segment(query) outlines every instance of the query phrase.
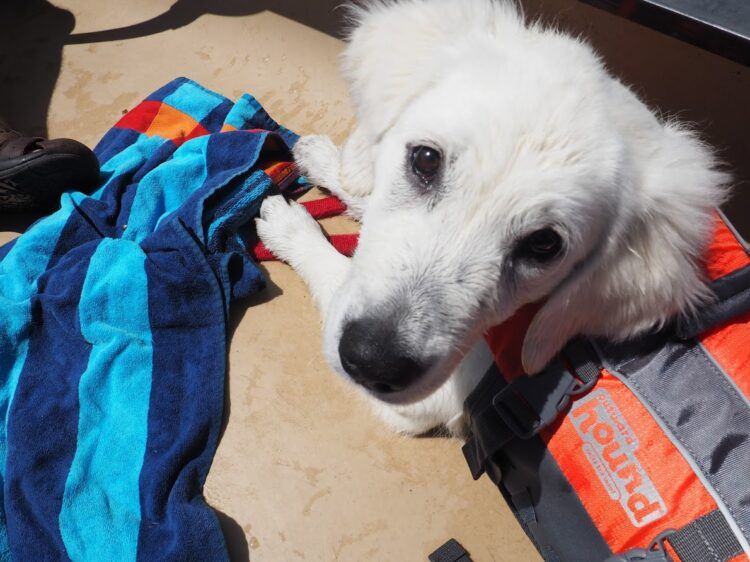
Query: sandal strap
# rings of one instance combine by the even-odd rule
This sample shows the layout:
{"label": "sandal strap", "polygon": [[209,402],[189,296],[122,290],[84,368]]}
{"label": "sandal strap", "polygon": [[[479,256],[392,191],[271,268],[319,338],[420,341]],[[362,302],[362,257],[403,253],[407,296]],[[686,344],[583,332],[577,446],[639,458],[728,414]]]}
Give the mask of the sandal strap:
{"label": "sandal strap", "polygon": [[20,157],[29,154],[29,153],[43,148],[40,143],[45,140],[40,137],[24,137],[14,131],[4,131],[0,133],[0,159],[8,159]]}

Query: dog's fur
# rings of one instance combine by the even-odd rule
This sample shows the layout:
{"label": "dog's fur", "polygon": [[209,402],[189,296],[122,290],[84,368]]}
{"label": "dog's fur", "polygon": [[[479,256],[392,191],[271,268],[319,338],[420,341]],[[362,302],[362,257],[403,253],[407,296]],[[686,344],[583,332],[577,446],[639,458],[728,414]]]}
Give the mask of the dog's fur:
{"label": "dog's fur", "polygon": [[[343,321],[374,312],[396,315],[399,338],[431,367],[404,391],[372,398],[377,412],[397,430],[412,435],[442,424],[459,432],[462,402],[482,372],[461,366],[462,359],[489,326],[499,324],[525,303],[545,300],[526,334],[521,355],[526,372],[539,372],[571,337],[580,333],[623,339],[658,326],[680,314],[690,314],[707,296],[699,259],[712,230],[714,207],[724,200],[726,180],[710,150],[687,128],[671,120],[661,121],[624,85],[609,74],[589,44],[553,29],[526,23],[514,4],[489,0],[408,0],[376,3],[354,10],[355,25],[342,60],[358,116],[358,124],[341,149],[324,136],[304,136],[294,149],[297,162],[310,179],[341,197],[362,224],[359,246],[352,260],[337,254],[301,206],[276,197],[265,200],[257,226],[263,242],[305,278],[323,314],[325,356],[335,370],[345,376],[338,353]],[[553,226],[564,239],[564,254],[546,266],[514,258],[516,243],[531,230]],[[438,182],[426,189],[411,177],[406,147],[427,143],[439,147],[445,158]]]}

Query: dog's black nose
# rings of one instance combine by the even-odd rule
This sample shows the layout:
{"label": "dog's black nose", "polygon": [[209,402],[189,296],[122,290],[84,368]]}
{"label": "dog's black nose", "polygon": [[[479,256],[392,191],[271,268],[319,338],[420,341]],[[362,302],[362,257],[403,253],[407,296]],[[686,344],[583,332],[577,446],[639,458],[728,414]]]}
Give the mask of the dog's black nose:
{"label": "dog's black nose", "polygon": [[388,321],[371,318],[348,321],[344,327],[339,345],[339,354],[343,368],[355,382],[376,393],[385,394],[403,390],[416,380],[423,371],[423,366],[408,353],[403,350],[403,345],[399,342],[394,326]]}

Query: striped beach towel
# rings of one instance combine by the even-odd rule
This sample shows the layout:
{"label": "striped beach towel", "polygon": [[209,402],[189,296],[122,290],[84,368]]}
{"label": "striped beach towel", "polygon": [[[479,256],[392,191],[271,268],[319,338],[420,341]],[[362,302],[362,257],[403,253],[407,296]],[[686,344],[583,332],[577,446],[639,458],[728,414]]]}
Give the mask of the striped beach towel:
{"label": "striped beach towel", "polygon": [[297,176],[289,151],[297,136],[275,123],[249,94],[234,103],[186,79],[178,79],[161,88],[120,119],[94,150],[102,165],[102,186],[89,197],[75,191],[63,195],[60,210],[36,223],[26,233],[0,249],[0,475],[3,479],[0,518],[0,559],[21,561],[58,560],[124,561],[133,560],[225,560],[227,551],[217,518],[201,495],[220,433],[226,369],[227,313],[229,303],[262,289],[264,277],[247,252],[252,221],[263,196],[275,188],[291,191],[304,189],[304,180]]}

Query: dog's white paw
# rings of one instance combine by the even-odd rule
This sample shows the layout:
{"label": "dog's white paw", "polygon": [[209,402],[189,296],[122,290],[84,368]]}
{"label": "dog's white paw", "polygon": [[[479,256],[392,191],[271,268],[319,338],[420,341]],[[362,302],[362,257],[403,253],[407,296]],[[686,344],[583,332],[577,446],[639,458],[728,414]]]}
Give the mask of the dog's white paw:
{"label": "dog's white paw", "polygon": [[304,175],[314,184],[328,189],[334,192],[340,190],[341,153],[339,148],[334,144],[330,138],[324,135],[309,135],[299,138],[293,149],[293,155],[298,166]]}
{"label": "dog's white paw", "polygon": [[258,236],[269,250],[281,260],[294,265],[299,252],[305,252],[305,242],[311,238],[323,236],[319,225],[303,206],[293,201],[287,202],[282,195],[277,195],[266,198],[261,205],[260,218],[256,219],[256,225]]}
{"label": "dog's white paw", "polygon": [[324,188],[344,202],[348,209],[346,213],[358,221],[362,217],[366,203],[366,195],[372,189],[365,186],[370,182],[363,182],[363,186],[359,190],[362,194],[354,193],[349,185],[345,185],[342,181],[342,150],[333,143],[329,137],[322,135],[308,135],[300,138],[294,146],[293,153],[298,167],[311,183]]}

